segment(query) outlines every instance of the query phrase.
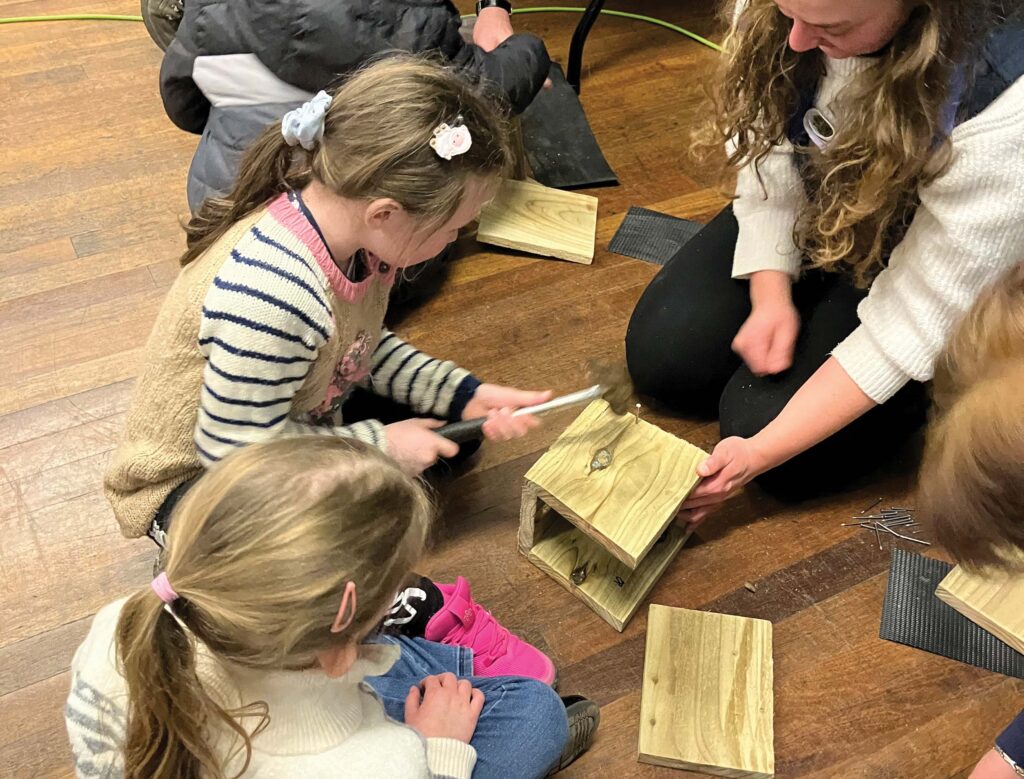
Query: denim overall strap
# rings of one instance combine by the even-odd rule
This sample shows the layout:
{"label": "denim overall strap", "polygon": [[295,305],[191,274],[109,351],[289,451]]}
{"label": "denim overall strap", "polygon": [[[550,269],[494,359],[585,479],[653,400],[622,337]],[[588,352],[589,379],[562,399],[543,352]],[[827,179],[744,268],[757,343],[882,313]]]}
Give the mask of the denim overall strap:
{"label": "denim overall strap", "polygon": [[967,101],[966,111],[960,121],[965,121],[979,115],[1016,81],[1024,76],[1024,10],[1018,10],[990,33],[977,69],[971,91]]}
{"label": "denim overall strap", "polygon": [[[955,126],[979,115],[1018,79],[1024,76],[1024,10],[1016,11],[989,34],[968,90],[965,67],[958,68],[954,75],[949,102],[943,111],[943,125],[948,133]],[[803,123],[804,114],[814,106],[818,84],[810,84],[801,89],[795,110],[787,126],[787,137],[795,147],[807,147],[811,142]],[[804,175],[807,156],[799,153],[794,160],[807,186],[807,179]]]}

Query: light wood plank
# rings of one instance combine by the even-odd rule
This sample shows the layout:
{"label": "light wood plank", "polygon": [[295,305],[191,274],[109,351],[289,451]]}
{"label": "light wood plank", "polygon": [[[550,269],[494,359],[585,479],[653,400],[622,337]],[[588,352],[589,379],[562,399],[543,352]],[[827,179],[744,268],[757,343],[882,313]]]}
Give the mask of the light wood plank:
{"label": "light wood plank", "polygon": [[502,184],[498,195],[481,213],[477,237],[480,242],[540,255],[554,257],[587,265],[591,264],[594,258],[598,200],[593,196],[553,189],[533,182],[505,180]]}
{"label": "light wood plank", "polygon": [[[675,516],[680,505],[699,480],[695,468],[707,455],[702,450],[633,415],[616,415],[605,400],[599,400],[589,405],[524,477],[545,492],[543,499],[631,568],[635,568]],[[594,459],[602,450],[610,453],[610,465],[601,469],[590,468]]]}
{"label": "light wood plank", "polygon": [[774,775],[772,626],[768,621],[654,605],[650,606],[642,689],[639,746],[640,762],[699,771],[737,779],[767,779]]}
{"label": "light wood plank", "polygon": [[983,628],[1019,652],[1024,653],[1024,577],[1019,574],[991,573],[986,575],[972,574],[957,565],[940,583],[936,590],[937,597]]}
{"label": "light wood plank", "polygon": [[619,632],[623,630],[682,547],[689,534],[676,525],[671,526],[636,568],[632,569],[613,557],[591,538],[564,520],[546,523],[546,532],[527,553],[528,559],[547,573],[566,589],[588,604],[594,611]]}

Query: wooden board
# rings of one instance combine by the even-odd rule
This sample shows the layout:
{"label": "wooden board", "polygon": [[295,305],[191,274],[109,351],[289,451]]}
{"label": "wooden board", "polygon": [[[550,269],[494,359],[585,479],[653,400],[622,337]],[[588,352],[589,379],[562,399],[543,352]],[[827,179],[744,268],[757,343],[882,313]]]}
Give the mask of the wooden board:
{"label": "wooden board", "polygon": [[[680,505],[699,480],[695,468],[707,455],[703,450],[631,415],[617,416],[604,400],[590,404],[527,473],[525,479],[539,488],[541,498],[631,568],[635,568],[674,518]],[[604,448],[611,452],[611,464],[606,468],[594,471],[590,465],[596,452]]]}
{"label": "wooden board", "polygon": [[535,182],[506,180],[502,184],[498,196],[481,212],[477,237],[480,242],[540,255],[553,257],[588,265],[592,263],[594,257],[597,220],[597,197],[549,188]]}
{"label": "wooden board", "polygon": [[[672,525],[635,570],[616,559],[576,527],[556,516],[554,510],[540,502],[538,525],[543,524],[544,530],[540,538],[526,553],[529,560],[547,573],[565,588],[585,602],[615,629],[621,632],[684,544],[689,534],[676,525]],[[585,577],[579,585],[573,581],[573,571],[585,571]]]}
{"label": "wooden board", "polygon": [[936,590],[936,596],[968,618],[1019,652],[1024,653],[1024,576],[995,573],[985,576],[969,573],[957,565],[942,581]]}
{"label": "wooden board", "polygon": [[763,779],[774,775],[772,624],[768,621],[722,614],[652,605],[649,612],[640,715],[639,762],[698,771],[726,777]]}

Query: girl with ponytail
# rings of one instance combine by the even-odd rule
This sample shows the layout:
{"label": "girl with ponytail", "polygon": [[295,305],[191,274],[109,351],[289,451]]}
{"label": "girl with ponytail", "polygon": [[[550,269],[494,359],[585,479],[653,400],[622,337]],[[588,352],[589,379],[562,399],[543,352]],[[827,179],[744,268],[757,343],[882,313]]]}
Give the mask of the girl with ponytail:
{"label": "girl with ponytail", "polygon": [[166,569],[146,588],[101,610],[72,663],[73,680],[66,715],[78,776],[123,776],[131,779],[219,779],[253,774],[261,776],[538,777],[582,751],[580,737],[569,740],[567,709],[549,686],[529,678],[472,678],[469,650],[411,638],[376,636],[376,629],[403,579],[420,556],[431,520],[431,508],[421,486],[372,445],[337,437],[283,439],[247,447],[212,468],[178,506],[168,537]]}
{"label": "girl with ponytail", "polygon": [[[456,364],[423,354],[383,325],[395,273],[436,256],[492,197],[511,160],[506,117],[455,72],[423,58],[397,54],[364,68],[346,80],[333,97],[323,92],[265,131],[245,156],[233,190],[227,197],[207,199],[188,225],[181,270],[159,312],[148,342],[121,440],[105,476],[104,487],[123,532],[130,538],[147,534],[162,545],[175,505],[205,470],[229,454],[254,443],[298,435],[352,438],[378,447],[414,476],[460,451],[458,446],[433,431],[445,422],[488,417],[482,432],[492,441],[521,436],[538,423],[532,416],[512,417],[513,409],[542,402],[551,395],[484,383]],[[425,578],[409,591],[420,603],[400,600],[395,620],[406,632],[474,649],[477,674],[517,673],[553,683],[556,670],[547,655],[511,635],[472,599],[469,584],[463,578],[440,586]]]}

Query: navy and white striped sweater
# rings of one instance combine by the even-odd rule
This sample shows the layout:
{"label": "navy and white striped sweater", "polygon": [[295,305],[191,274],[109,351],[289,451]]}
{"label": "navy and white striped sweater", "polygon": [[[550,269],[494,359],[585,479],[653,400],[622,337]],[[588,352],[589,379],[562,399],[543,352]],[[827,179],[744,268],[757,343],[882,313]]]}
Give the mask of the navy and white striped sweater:
{"label": "navy and white striped sweater", "polygon": [[127,535],[145,533],[160,504],[174,488],[239,447],[283,435],[318,434],[356,437],[387,450],[383,424],[375,419],[344,424],[340,407],[356,385],[409,406],[413,414],[458,420],[480,382],[456,364],[427,356],[382,326],[395,269],[377,261],[360,280],[350,280],[338,269],[310,216],[284,194],[262,212],[246,220],[181,272],[163,305],[146,348],[146,360],[137,384],[124,436],[105,479],[106,492]]}

